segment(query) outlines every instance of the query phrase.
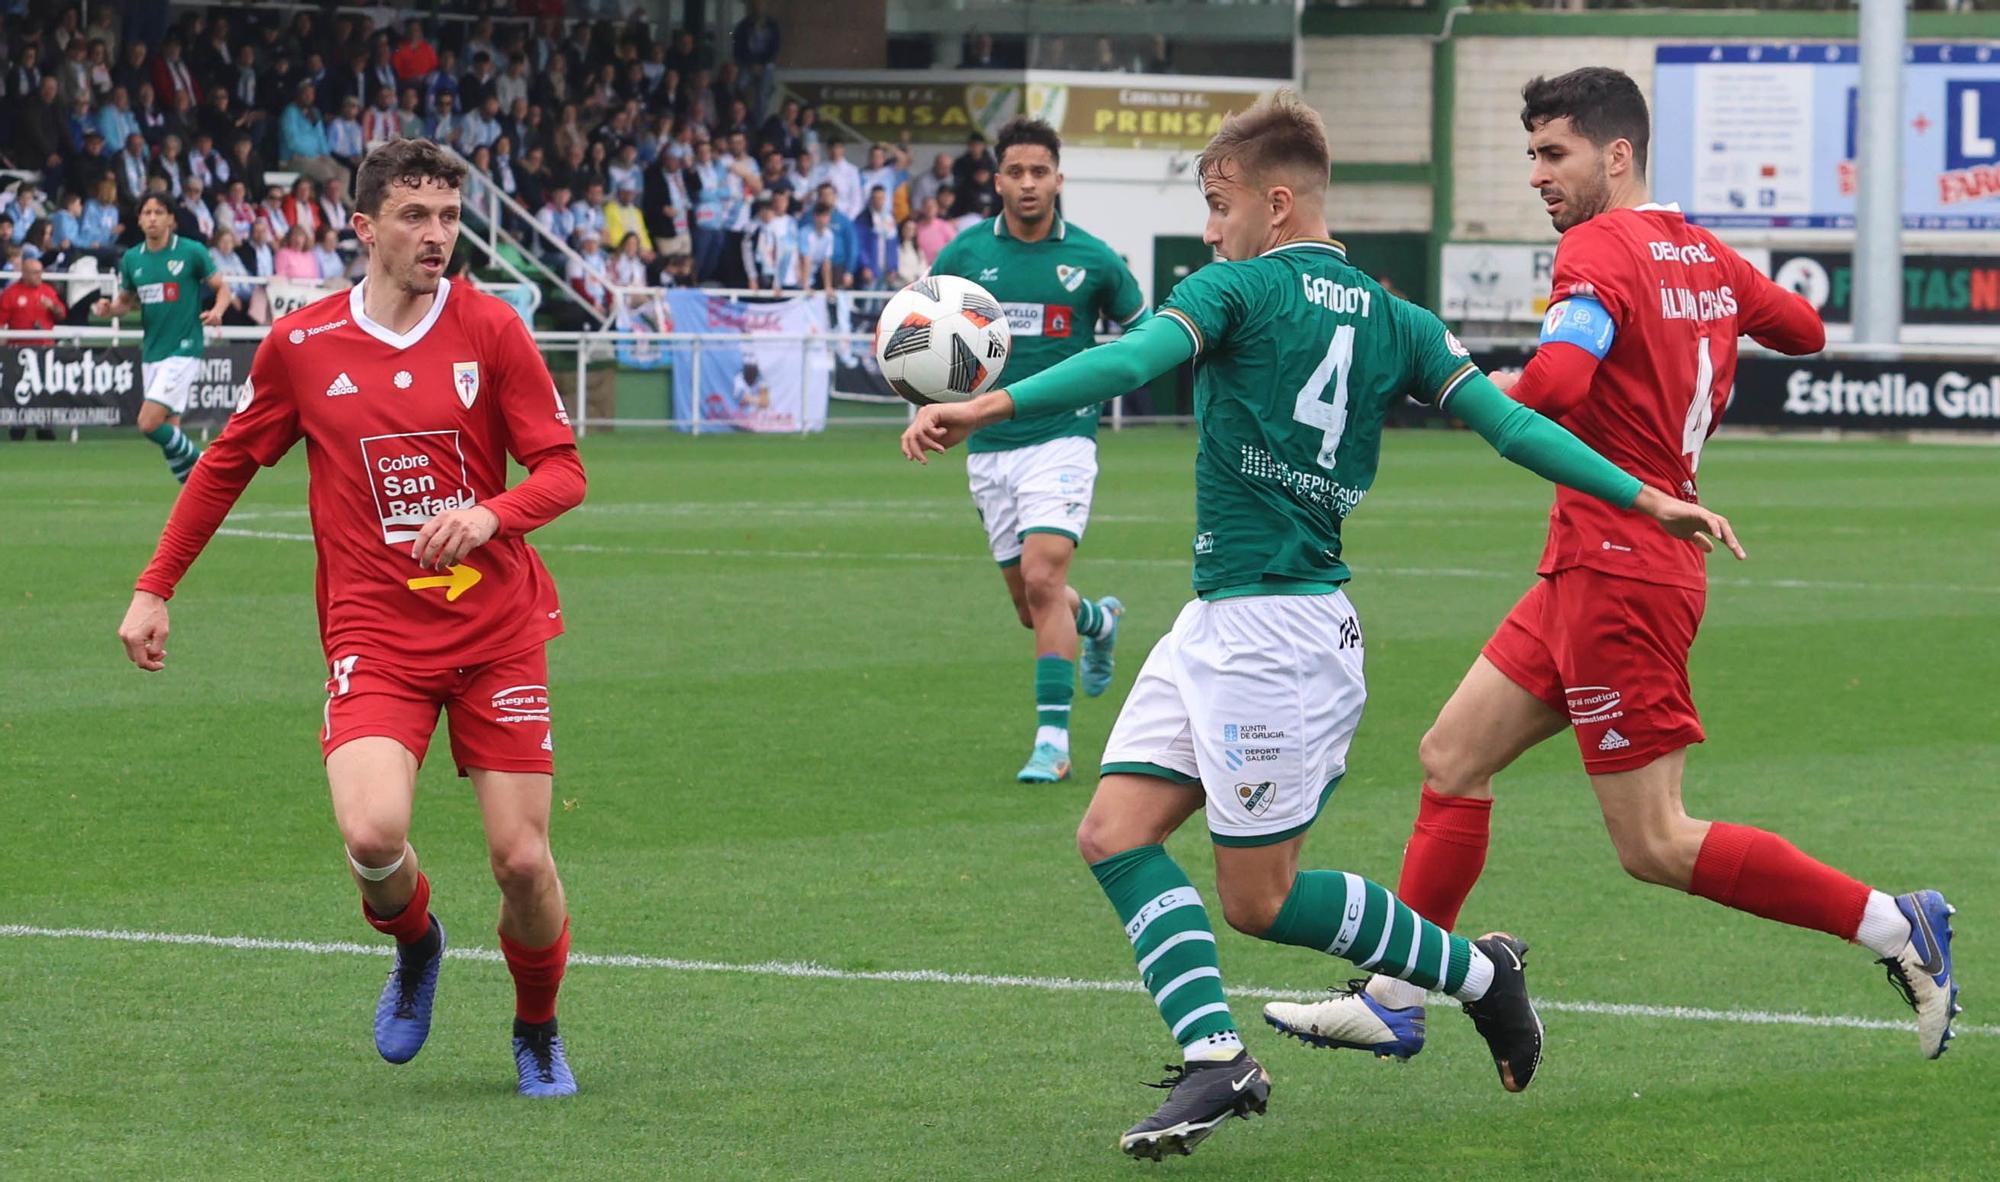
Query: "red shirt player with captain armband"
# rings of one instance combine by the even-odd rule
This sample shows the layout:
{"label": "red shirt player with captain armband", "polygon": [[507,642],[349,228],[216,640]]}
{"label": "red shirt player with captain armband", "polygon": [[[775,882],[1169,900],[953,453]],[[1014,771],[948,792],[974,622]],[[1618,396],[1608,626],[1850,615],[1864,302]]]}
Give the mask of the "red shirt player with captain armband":
{"label": "red shirt player with captain armband", "polygon": [[[442,710],[456,766],[475,784],[502,899],[499,941],[517,987],[512,1046],[522,1095],[568,1095],[576,1088],[555,1023],[555,998],[569,951],[567,911],[547,839],[554,743],[544,644],[563,630],[554,581],[524,536],[582,501],[586,483],[568,417],[533,340],[512,306],[442,275],[457,237],[463,167],[426,140],[397,140],[370,153],[359,168],[354,226],[370,257],[364,282],[279,319],[259,348],[239,406],[181,493],[152,562],[141,576],[120,636],[135,664],[156,671],[165,663],[166,601],[259,467],[274,465],[301,439],[307,446],[318,616],[329,671],[320,736],[335,813],[369,923],[398,941],[398,955],[373,1015],[377,1049],[389,1062],[408,1062],[427,1038],[446,938],[407,836],[417,771]],[[509,455],[530,471],[518,486],[506,487]]]}
{"label": "red shirt player with captain armband", "polygon": [[[1934,889],[1891,896],[1818,861],[1772,832],[1688,816],[1681,798],[1687,748],[1705,738],[1690,690],[1687,660],[1705,609],[1707,538],[1699,548],[1660,533],[1635,514],[1558,487],[1536,581],[1497,628],[1419,747],[1426,780],[1396,894],[1426,918],[1449,929],[1485,865],[1494,777],[1533,745],[1571,730],[1622,865],[1633,876],[1789,925],[1825,932],[1871,949],[1916,1014],[1920,1051],[1933,1059],[1945,1049],[1956,1008],[1948,904]],[[1561,238],[1540,346],[1521,375],[1495,375],[1514,398],[1561,423],[1605,458],[1661,491],[1695,502],[1702,450],[1727,406],[1734,383],[1739,335],[1792,356],[1821,350],[1825,331],[1810,303],[1770,281],[1719,239],[1646,193],[1645,164],[1650,128],[1645,99],[1628,75],[1593,66],[1529,83],[1523,92],[1531,181]],[[1377,976],[1362,990],[1316,1005],[1308,1019],[1326,1036],[1405,1059],[1422,1048],[1422,997],[1400,982]],[[1798,785],[1775,798],[1811,799]],[[1719,540],[1743,558],[1726,525]]]}

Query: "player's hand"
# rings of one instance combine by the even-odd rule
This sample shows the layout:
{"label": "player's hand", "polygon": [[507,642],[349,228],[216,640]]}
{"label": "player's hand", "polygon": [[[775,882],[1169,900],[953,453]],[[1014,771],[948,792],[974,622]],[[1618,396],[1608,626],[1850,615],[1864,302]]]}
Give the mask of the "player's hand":
{"label": "player's hand", "polygon": [[413,544],[412,556],[422,568],[443,570],[455,564],[494,536],[500,525],[497,515],[482,504],[463,509],[450,510],[433,517],[426,523]]}
{"label": "player's hand", "polygon": [[1523,371],[1518,369],[1509,369],[1492,371],[1487,374],[1488,379],[1502,392],[1506,393],[1520,380]]}
{"label": "player's hand", "polygon": [[158,671],[163,668],[166,654],[164,646],[169,630],[168,610],[164,599],[150,592],[136,591],[118,631],[118,636],[130,660],[143,670]]}
{"label": "player's hand", "polygon": [[222,324],[225,310],[220,304],[216,304],[201,314],[200,320],[203,325],[210,327],[218,327]]}
{"label": "player's hand", "polygon": [[107,298],[100,298],[93,303],[92,308],[93,315],[100,317],[107,317],[111,314],[112,301]]}
{"label": "player's hand", "polygon": [[976,429],[1011,418],[1013,407],[1011,396],[1003,391],[993,391],[963,403],[935,403],[921,407],[902,436],[901,449],[906,458],[924,464],[928,463],[927,452],[943,452],[961,443]]}
{"label": "player's hand", "polygon": [[1689,541],[1706,553],[1712,553],[1720,540],[1738,560],[1747,559],[1747,554],[1738,541],[1727,519],[1700,505],[1686,502],[1670,496],[1650,486],[1645,486],[1633,507],[1653,518],[1663,530],[1675,537]]}

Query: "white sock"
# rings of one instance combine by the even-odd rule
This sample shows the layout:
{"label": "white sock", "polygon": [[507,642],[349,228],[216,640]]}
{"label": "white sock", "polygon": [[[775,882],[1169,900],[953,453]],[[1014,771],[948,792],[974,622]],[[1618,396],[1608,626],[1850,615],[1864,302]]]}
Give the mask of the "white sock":
{"label": "white sock", "polygon": [[1226,1061],[1234,1058],[1245,1049],[1236,1031],[1226,1031],[1204,1037],[1184,1049],[1184,1061],[1190,1062],[1218,1060]]}
{"label": "white sock", "polygon": [[[1423,987],[1378,973],[1370,978],[1365,991],[1370,998],[1387,1008],[1400,1010],[1424,1005],[1427,992]],[[1490,981],[1490,964],[1487,975]]]}
{"label": "white sock", "polygon": [[1066,753],[1069,749],[1069,734],[1067,728],[1046,725],[1038,727],[1034,741],[1038,745],[1046,744],[1051,745]]}
{"label": "white sock", "polygon": [[1873,951],[1883,958],[1898,956],[1911,940],[1911,925],[1890,895],[1878,890],[1871,890],[1854,942]]}
{"label": "white sock", "polygon": [[1477,1001],[1484,997],[1491,985],[1494,977],[1494,965],[1485,953],[1474,944],[1469,949],[1471,956],[1468,972],[1461,988],[1451,995],[1456,999],[1465,1002]]}

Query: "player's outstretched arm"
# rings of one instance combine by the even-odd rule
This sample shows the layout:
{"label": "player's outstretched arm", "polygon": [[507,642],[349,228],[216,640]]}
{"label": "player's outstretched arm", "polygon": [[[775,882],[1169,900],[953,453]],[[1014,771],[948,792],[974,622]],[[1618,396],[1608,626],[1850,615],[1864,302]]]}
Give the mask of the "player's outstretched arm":
{"label": "player's outstretched arm", "polygon": [[226,431],[201,457],[177,499],[152,559],[138,580],[131,603],[117,633],[129,659],[145,671],[160,671],[164,666],[168,619],[167,604],[178,582],[220,526],[258,467],[256,459],[228,439]]}
{"label": "player's outstretched arm", "polygon": [[901,439],[905,457],[924,464],[928,452],[942,452],[964,441],[974,430],[1018,417],[1030,417],[1072,411],[1110,400],[1147,383],[1193,356],[1193,341],[1183,329],[1161,317],[1152,317],[1113,341],[1075,355],[1006,389],[993,391],[963,403],[922,406]]}
{"label": "player's outstretched arm", "polygon": [[1739,559],[1747,557],[1726,518],[1700,505],[1687,503],[1649,486],[1609,462],[1561,426],[1504,395],[1493,383],[1476,371],[1451,393],[1446,409],[1479,434],[1504,457],[1548,479],[1652,518],[1663,530],[1710,553],[1719,540]]}
{"label": "player's outstretched arm", "polygon": [[1739,328],[1760,345],[1789,356],[1801,356],[1818,352],[1826,346],[1826,333],[1820,314],[1804,296],[1778,285],[1744,262],[1739,279]]}

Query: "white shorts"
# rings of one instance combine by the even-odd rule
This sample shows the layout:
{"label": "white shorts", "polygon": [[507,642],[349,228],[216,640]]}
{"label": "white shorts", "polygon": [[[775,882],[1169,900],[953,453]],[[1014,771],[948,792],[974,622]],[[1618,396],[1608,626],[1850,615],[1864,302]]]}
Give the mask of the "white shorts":
{"label": "white shorts", "polygon": [[199,376],[202,364],[202,358],[186,356],[174,356],[155,362],[143,362],[144,399],[165,406],[175,417],[185,412],[194,383]]}
{"label": "white shorts", "polygon": [[1019,563],[1026,535],[1041,532],[1058,534],[1080,543],[1087,524],[1097,470],[1096,441],[1085,437],[1066,437],[1011,450],[968,454],[967,469],[971,494],[987,533],[993,559],[1003,567]]}
{"label": "white shorts", "polygon": [[1103,752],[1103,774],[1132,773],[1203,785],[1212,840],[1224,845],[1265,845],[1294,837],[1311,825],[1345,770],[1345,760],[1366,700],[1359,621],[1344,592],[1313,595],[1249,596],[1187,603],[1171,631],[1154,646],[1127,698]]}

